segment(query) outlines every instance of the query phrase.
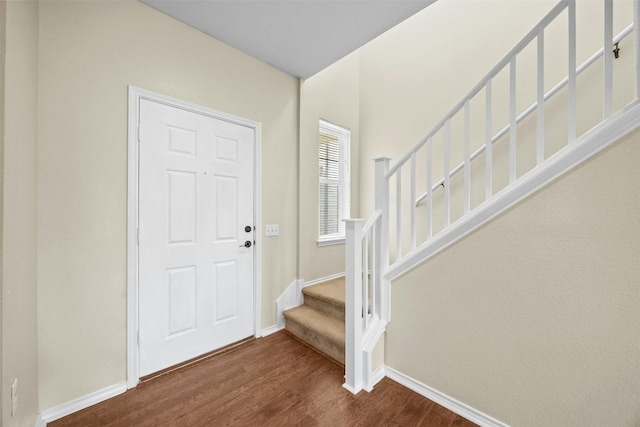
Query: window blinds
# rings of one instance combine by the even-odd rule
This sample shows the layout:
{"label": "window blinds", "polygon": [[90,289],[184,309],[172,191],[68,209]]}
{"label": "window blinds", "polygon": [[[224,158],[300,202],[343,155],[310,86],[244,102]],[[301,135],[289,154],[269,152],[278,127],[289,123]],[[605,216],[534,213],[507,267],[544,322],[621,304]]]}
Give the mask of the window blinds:
{"label": "window blinds", "polygon": [[318,199],[318,219],[320,239],[332,239],[344,237],[344,224],[342,220],[350,216],[350,185],[349,158],[350,130],[320,120],[319,129],[319,140],[318,163],[319,176]]}

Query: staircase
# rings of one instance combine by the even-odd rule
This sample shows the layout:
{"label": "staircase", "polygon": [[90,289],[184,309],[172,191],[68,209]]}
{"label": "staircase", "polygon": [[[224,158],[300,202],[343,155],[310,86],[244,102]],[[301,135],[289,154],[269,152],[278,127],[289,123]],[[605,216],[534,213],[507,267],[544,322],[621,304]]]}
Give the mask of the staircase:
{"label": "staircase", "polygon": [[342,365],[345,363],[345,281],[343,277],[303,288],[304,304],[284,312],[285,322],[285,330],[309,345]]}
{"label": "staircase", "polygon": [[[560,0],[558,4],[423,137],[403,156],[391,164],[389,158],[375,158],[374,213],[367,219],[345,219],[345,277],[302,289],[305,304],[284,312],[287,331],[345,366],[345,388],[355,394],[364,389],[369,391],[379,378],[374,371],[372,355],[391,319],[390,285],[392,281],[464,237],[533,193],[582,163],[640,126],[640,0],[634,0],[632,22],[619,34],[613,35],[613,0],[603,0],[603,35],[601,47],[579,66],[576,44],[576,0]],[[545,61],[545,33],[552,22],[564,23],[567,29],[566,76],[559,81],[545,81],[551,61]],[[634,69],[616,77],[616,84],[625,84],[633,94],[630,102],[622,108],[613,109],[613,46],[632,34],[634,39]],[[526,81],[535,91],[535,101],[524,109],[517,90],[517,69],[528,62],[518,60],[528,46],[536,55]],[[578,76],[590,68],[602,67],[602,81],[594,84],[578,86]],[[589,129],[579,125],[586,106],[602,119]],[[506,125],[495,128],[494,116],[509,111]],[[534,133],[532,138],[524,139],[521,123],[528,122]],[[503,76],[508,85],[508,96],[500,96],[498,83]],[[556,138],[566,145],[550,150],[547,142]],[[518,150],[519,144],[527,144],[528,154]],[[472,116],[485,126],[472,126]],[[602,103],[591,101],[601,95]],[[474,188],[470,182],[484,183]],[[563,111],[552,116],[548,111]],[[473,191],[478,200],[472,203]]]}
{"label": "staircase", "polygon": [[[377,378],[373,371],[372,354],[391,319],[390,285],[394,280],[466,236],[481,226],[640,126],[640,0],[633,0],[632,22],[617,35],[613,33],[613,0],[602,0],[603,35],[601,47],[578,66],[576,0],[560,0],[558,4],[489,72],[403,156],[391,163],[387,157],[375,159],[374,211],[368,219],[347,219],[345,229],[346,320],[345,388],[354,393],[372,388]],[[613,106],[614,58],[613,47],[632,34],[634,39],[634,67],[629,67],[626,74],[616,73],[616,85],[625,84],[632,96],[630,102],[621,108]],[[545,53],[557,48],[544,40],[552,23],[566,27],[566,62],[545,60]],[[578,77],[589,68],[601,68],[601,80],[578,86]],[[517,92],[523,81],[535,90],[535,100],[525,108],[524,91]],[[553,67],[567,76],[557,81],[548,81]],[[598,123],[582,122],[586,112],[602,119]],[[523,61],[525,49],[536,54],[532,62]],[[505,94],[499,92],[501,78]],[[552,146],[551,141],[561,144],[562,148]],[[517,148],[527,146],[528,152]],[[501,114],[508,116],[493,120]],[[528,121],[529,127],[519,125]]]}

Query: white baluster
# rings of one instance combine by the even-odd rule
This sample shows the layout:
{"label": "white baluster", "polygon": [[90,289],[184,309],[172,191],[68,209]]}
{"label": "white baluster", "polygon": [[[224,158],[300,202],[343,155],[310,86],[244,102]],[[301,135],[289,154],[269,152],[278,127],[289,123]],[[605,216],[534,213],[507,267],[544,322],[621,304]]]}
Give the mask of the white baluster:
{"label": "white baluster", "polygon": [[412,152],[410,160],[410,175],[411,180],[410,185],[410,199],[412,203],[410,205],[411,210],[410,215],[411,251],[416,248],[416,222],[415,218],[416,214],[416,205],[414,201],[416,200],[416,159],[415,152]]}
{"label": "white baluster", "polygon": [[633,33],[635,41],[636,55],[636,99],[640,99],[640,0],[633,0]]}
{"label": "white baluster", "polygon": [[402,171],[402,167],[398,167],[396,173],[396,261],[401,259],[402,255],[401,253],[402,233]]}
{"label": "white baluster", "polygon": [[377,262],[378,262],[377,251],[379,250],[377,226],[376,225],[380,223],[381,219],[379,219],[371,229],[370,233],[371,235],[371,280],[371,293],[370,298],[372,310],[372,314],[380,314],[380,306],[378,298],[380,282],[379,272]]}
{"label": "white baluster", "polygon": [[363,310],[363,332],[366,332],[369,326],[369,288],[370,284],[369,273],[369,249],[368,247],[369,243],[369,239],[368,234],[363,234],[362,237],[361,247],[363,267],[362,270],[362,278],[363,284],[362,288],[363,292],[362,300]]}
{"label": "white baluster", "polygon": [[516,181],[516,135],[517,129],[516,116],[517,112],[516,97],[516,56],[513,56],[510,61],[510,102],[509,115],[510,119],[509,140],[509,183],[512,184]]}
{"label": "white baluster", "polygon": [[389,263],[389,214],[390,210],[389,205],[389,182],[386,175],[389,170],[389,158],[379,158],[375,160],[375,209],[381,211],[381,218],[376,224],[375,232],[377,245],[377,249],[374,253],[375,260],[374,263],[379,274],[377,275],[375,285],[377,288],[375,295],[382,319],[386,321],[390,321],[390,288],[388,282],[380,275],[388,269]]}
{"label": "white baluster", "polygon": [[544,29],[540,29],[537,38],[537,151],[537,165],[540,165],[544,161],[545,137],[545,130],[544,105],[545,101],[544,80]]}
{"label": "white baluster", "polygon": [[427,181],[426,212],[427,218],[427,222],[426,226],[427,230],[427,240],[432,239],[432,231],[433,217],[432,212],[433,210],[432,197],[432,142],[431,137],[427,142],[426,149],[426,159]]}
{"label": "white baluster", "polygon": [[450,202],[450,158],[451,144],[450,125],[450,121],[451,120],[447,119],[444,126],[444,212],[445,228],[450,225],[450,213],[451,209]]}
{"label": "white baluster", "polygon": [[606,121],[611,115],[612,111],[613,70],[613,54],[612,50],[613,46],[613,0],[604,0],[604,40],[603,44],[604,48],[603,53],[604,57],[603,84],[604,82],[603,95],[603,117]]}
{"label": "white baluster", "polygon": [[466,100],[464,108],[464,215],[470,212],[470,101]]}
{"label": "white baluster", "polygon": [[568,37],[569,41],[568,46],[568,145],[574,142],[576,138],[576,9],[575,0],[568,0]]}
{"label": "white baluster", "polygon": [[485,199],[487,200],[491,198],[492,194],[492,137],[493,139],[492,130],[492,79],[488,79],[486,86],[486,120],[485,129],[486,133],[485,146]]}

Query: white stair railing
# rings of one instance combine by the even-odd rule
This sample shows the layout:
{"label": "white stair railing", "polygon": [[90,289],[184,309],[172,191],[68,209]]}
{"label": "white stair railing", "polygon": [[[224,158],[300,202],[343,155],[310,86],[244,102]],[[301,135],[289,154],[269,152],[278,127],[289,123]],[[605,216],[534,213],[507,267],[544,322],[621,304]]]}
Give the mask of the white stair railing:
{"label": "white stair railing", "polygon": [[[496,201],[511,192],[521,197],[519,187],[532,185],[551,173],[544,171],[554,166],[562,157],[569,158],[576,155],[578,136],[582,145],[594,136],[592,131],[577,136],[576,104],[577,100],[577,76],[594,65],[603,56],[602,120],[593,130],[603,129],[610,122],[621,118],[613,115],[613,46],[634,31],[636,66],[635,75],[636,97],[622,112],[638,105],[640,65],[640,32],[633,29],[638,28],[639,0],[634,0],[633,22],[617,35],[613,37],[613,0],[604,0],[604,19],[603,46],[580,66],[576,66],[576,0],[562,0],[447,114],[404,156],[389,169],[385,177],[396,182],[395,231],[395,259],[387,273],[388,278],[396,277],[434,253],[434,241],[439,240],[441,248],[450,242],[442,236],[457,228],[464,230],[464,221],[480,222],[479,216],[486,217],[485,212]],[[567,76],[545,93],[545,29],[565,11],[567,20],[568,56]],[[565,87],[567,92],[566,111],[566,132],[567,148],[549,157],[545,152],[545,104]],[[518,56],[532,43],[536,45],[536,101],[519,113],[517,107],[516,76]],[[536,155],[536,167],[521,177],[517,177],[517,125],[533,113],[537,112],[535,149]],[[495,133],[492,129],[495,104],[492,98],[494,78],[504,71],[508,72],[509,80],[508,124]],[[470,151],[471,102],[479,95],[484,95],[485,142],[475,152]],[[508,184],[497,194],[493,194],[495,159],[493,145],[506,135],[508,139]],[[484,153],[484,203],[471,207],[471,162]],[[463,115],[463,161],[451,168],[452,141],[451,134],[451,121],[458,113]],[[452,180],[459,171],[463,171],[462,200],[462,215],[452,221]],[[418,152],[425,152],[426,174],[426,191],[418,196],[416,191]],[[421,203],[426,203],[425,222],[423,226],[425,238],[418,244],[416,210]],[[439,232],[434,232],[434,202],[436,194],[442,207],[443,225]],[[410,185],[408,203],[403,202],[402,172],[409,167]],[[436,161],[434,157],[435,136],[443,134],[442,158]],[[437,164],[443,165],[443,178],[433,183],[431,172]],[[408,243],[404,242],[403,209],[409,210]],[[500,210],[508,207],[504,200]],[[508,205],[516,202],[514,195]],[[632,87],[635,82],[627,82]]]}
{"label": "white stair railing", "polygon": [[[603,46],[580,66],[576,65],[576,0],[562,0],[457,104],[406,154],[390,168],[388,158],[376,159],[375,186],[375,212],[365,224],[363,220],[346,220],[346,331],[345,388],[354,393],[373,387],[371,354],[390,319],[390,303],[389,282],[460,238],[579,163],[590,157],[640,125],[640,0],[633,0],[633,22],[617,35],[613,36],[613,0],[603,0],[604,16]],[[577,135],[576,105],[577,101],[577,76],[591,67],[603,56],[602,120],[588,132]],[[545,30],[566,11],[567,22],[568,65],[567,76],[545,93]],[[634,32],[635,68],[630,86],[635,86],[632,102],[617,112],[613,112],[613,46]],[[566,112],[566,147],[549,156],[545,153],[545,104],[566,87],[567,91]],[[518,114],[516,76],[518,55],[535,41],[536,55],[536,101]],[[536,166],[521,176],[517,176],[517,126],[533,112],[537,112],[535,147]],[[493,133],[493,81],[501,71],[508,71],[509,86],[508,125]],[[508,134],[508,184],[497,193],[493,193],[494,161],[493,145]],[[484,143],[474,151],[470,151],[472,102],[479,94],[484,95]],[[471,207],[471,191],[472,161],[484,153],[484,203]],[[463,116],[463,161],[451,168],[452,147],[451,121],[460,112]],[[452,220],[451,181],[459,171],[463,171],[462,200],[462,216]],[[443,134],[442,162],[443,178],[433,183],[435,135]],[[438,203],[442,204],[443,228],[435,232],[434,223],[434,195],[440,191]],[[424,162],[426,191],[417,196],[417,176],[418,162]],[[390,263],[390,212],[395,215],[395,261]],[[417,209],[423,202],[426,206],[426,215],[422,215],[422,229],[425,239],[419,243],[417,238],[418,220]],[[403,209],[409,209],[409,242],[403,242]],[[408,197],[403,198],[402,169],[409,168],[410,185]],[[390,209],[390,180],[395,180],[395,209]],[[417,159],[422,149],[425,159]]]}

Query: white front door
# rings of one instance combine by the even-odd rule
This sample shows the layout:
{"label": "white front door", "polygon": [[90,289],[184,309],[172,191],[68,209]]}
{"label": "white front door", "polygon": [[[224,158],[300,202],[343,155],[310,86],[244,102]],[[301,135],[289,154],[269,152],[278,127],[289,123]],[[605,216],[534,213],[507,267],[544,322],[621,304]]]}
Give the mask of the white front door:
{"label": "white front door", "polygon": [[255,129],[157,102],[140,99],[139,200],[139,345],[140,375],[144,376],[254,335],[254,210],[253,201]]}

